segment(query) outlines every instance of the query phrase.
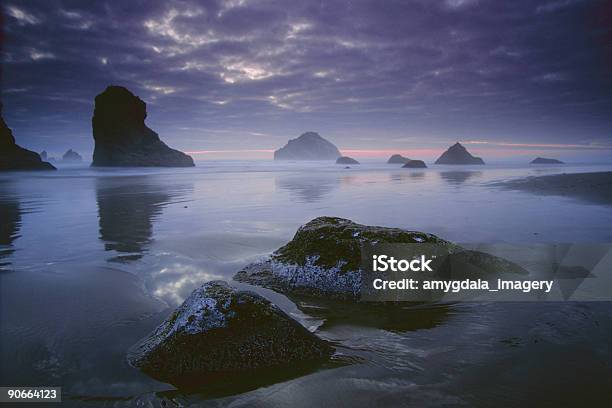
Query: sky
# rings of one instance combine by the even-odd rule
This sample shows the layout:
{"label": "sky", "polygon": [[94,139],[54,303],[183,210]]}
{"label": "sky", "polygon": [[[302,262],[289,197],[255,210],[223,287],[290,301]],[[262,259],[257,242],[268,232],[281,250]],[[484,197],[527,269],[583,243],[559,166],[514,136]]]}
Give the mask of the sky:
{"label": "sky", "polygon": [[605,0],[532,0],[294,1],[240,0],[218,1],[3,1],[1,90],[3,115],[22,147],[58,154],[72,147],[88,157],[93,150],[91,123],[94,97],[111,84],[125,86],[147,103],[147,123],[168,145],[193,154],[196,159],[272,158],[272,151],[304,132],[314,130],[337,145],[343,153],[358,157],[383,157],[399,151],[416,158],[432,159],[455,141],[462,141],[469,150],[486,158],[502,159],[542,155],[577,160],[612,161],[612,2]]}

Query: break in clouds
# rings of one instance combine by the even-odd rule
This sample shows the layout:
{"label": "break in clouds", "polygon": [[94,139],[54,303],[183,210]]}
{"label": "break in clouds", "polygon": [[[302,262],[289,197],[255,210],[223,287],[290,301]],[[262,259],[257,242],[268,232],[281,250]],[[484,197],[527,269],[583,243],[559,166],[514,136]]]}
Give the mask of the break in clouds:
{"label": "break in clouds", "polygon": [[109,84],[125,85],[148,103],[148,124],[173,146],[182,150],[264,150],[276,148],[304,131],[315,130],[337,143],[341,149],[379,149],[442,148],[457,140],[477,143],[473,148],[498,149],[550,148],[609,154],[612,143],[612,64],[610,6],[606,1],[565,0],[504,2],[481,0],[349,1],[301,2],[232,0],[223,2],[209,1],[3,1],[2,97],[5,118],[21,144],[35,150],[65,150],[70,147],[87,152],[92,150],[91,125],[93,98]]}

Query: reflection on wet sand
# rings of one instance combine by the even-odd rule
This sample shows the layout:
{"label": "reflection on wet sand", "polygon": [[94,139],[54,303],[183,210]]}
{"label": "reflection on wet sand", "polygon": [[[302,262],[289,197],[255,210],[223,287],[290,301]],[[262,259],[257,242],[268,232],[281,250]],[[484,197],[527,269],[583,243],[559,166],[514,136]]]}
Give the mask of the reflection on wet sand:
{"label": "reflection on wet sand", "polygon": [[482,176],[482,171],[447,171],[445,172],[440,172],[439,174],[442,180],[446,181],[447,183],[456,185],[464,183],[469,180],[473,178]]}
{"label": "reflection on wet sand", "polygon": [[13,242],[19,237],[19,232],[21,225],[21,220],[22,210],[19,201],[7,193],[5,196],[5,190],[0,187],[0,271],[9,269],[11,263],[7,260],[14,252]]}
{"label": "reflection on wet sand", "polygon": [[153,223],[159,216],[164,206],[182,196],[186,186],[170,186],[159,183],[154,183],[146,177],[113,177],[111,178],[101,178],[96,181],[96,191],[99,219],[99,225],[100,239],[105,242],[105,250],[117,252],[121,254],[109,260],[114,261],[125,262],[141,259],[152,239],[153,229]]}
{"label": "reflection on wet sand", "polygon": [[312,203],[320,201],[338,187],[339,183],[338,177],[334,175],[321,175],[320,177],[291,175],[280,175],[275,178],[275,184],[277,189],[284,190],[290,193],[298,202],[307,203]]}
{"label": "reflection on wet sand", "polygon": [[411,171],[409,172],[395,173],[391,173],[389,177],[390,181],[397,183],[401,183],[408,180],[413,181],[417,181],[424,180],[427,174],[423,171]]}

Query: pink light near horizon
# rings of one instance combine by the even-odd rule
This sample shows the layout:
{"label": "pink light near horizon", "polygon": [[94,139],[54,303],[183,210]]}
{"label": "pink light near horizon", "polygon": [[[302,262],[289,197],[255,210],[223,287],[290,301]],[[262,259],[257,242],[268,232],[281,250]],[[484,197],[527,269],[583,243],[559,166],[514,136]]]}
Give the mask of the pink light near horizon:
{"label": "pink light near horizon", "polygon": [[236,150],[206,150],[186,151],[185,153],[193,155],[210,154],[214,154],[237,153],[272,153],[276,150],[272,149],[238,149]]}
{"label": "pink light near horizon", "polygon": [[[573,152],[588,150],[597,150],[601,151],[612,150],[612,146],[596,145],[561,144],[531,143],[515,143],[480,141],[466,141],[462,143],[468,147],[472,154],[483,157],[508,158],[515,156],[550,155],[560,151]],[[343,155],[359,158],[387,158],[394,154],[400,154],[406,157],[417,159],[435,159],[445,151],[447,147],[437,148],[414,148],[408,149],[394,148],[376,149],[339,149]],[[264,149],[211,149],[187,151],[187,154],[198,156],[208,156],[217,159],[272,159],[275,149],[271,148]]]}
{"label": "pink light near horizon", "polygon": [[462,143],[466,145],[487,145],[507,147],[530,147],[539,148],[558,149],[581,150],[612,150],[612,146],[605,145],[587,144],[553,144],[531,143],[516,143],[500,142],[478,141],[467,141]]}

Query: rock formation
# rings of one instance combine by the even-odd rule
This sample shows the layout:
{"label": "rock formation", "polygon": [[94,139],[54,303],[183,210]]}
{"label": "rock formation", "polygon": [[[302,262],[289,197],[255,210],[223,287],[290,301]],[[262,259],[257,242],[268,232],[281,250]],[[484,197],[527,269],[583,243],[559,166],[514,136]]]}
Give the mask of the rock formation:
{"label": "rock formation", "polygon": [[71,149],[70,149],[63,155],[62,160],[65,162],[80,162],[83,160],[81,155]]}
{"label": "rock formation", "polygon": [[481,158],[472,156],[467,150],[464,146],[457,142],[447,150],[436,160],[435,164],[442,164],[465,165],[474,164],[481,165],[485,164]]}
{"label": "rock formation", "polygon": [[424,161],[420,160],[409,160],[401,167],[406,168],[427,168],[427,166]]}
{"label": "rock formation", "polygon": [[47,153],[44,149],[40,154],[41,160],[46,161],[47,159]]}
{"label": "rock formation", "polygon": [[221,281],[213,281],[205,284],[196,290],[150,335],[132,348],[127,355],[129,363],[156,379],[180,387],[196,386],[211,380],[234,379],[238,375],[251,375],[262,370],[281,369],[304,363],[324,360],[332,354],[333,348],[326,342],[318,338],[274,305],[256,293],[236,290]]}
{"label": "rock formation", "polygon": [[2,105],[0,102],[0,171],[5,170],[56,170],[53,166],[47,162],[43,161],[38,153],[25,149],[17,145],[11,129],[6,124],[2,116]]}
{"label": "rock formation", "polygon": [[537,157],[537,158],[530,162],[530,164],[563,164],[565,163],[561,161],[556,159],[547,158]]}
{"label": "rock formation", "polygon": [[343,157],[339,157],[336,161],[336,164],[352,165],[356,164],[360,164],[358,161],[350,157],[346,156],[341,156]]}
{"label": "rock formation", "polygon": [[388,159],[387,163],[390,164],[404,164],[411,160],[410,159],[399,154],[394,154]]}
{"label": "rock formation", "polygon": [[287,144],[274,152],[274,160],[334,160],[341,156],[340,152],[334,144],[323,138],[318,133],[312,132],[306,132],[297,138],[289,140]]}
{"label": "rock formation", "polygon": [[319,217],[300,227],[291,241],[274,252],[268,259],[248,265],[234,276],[234,280],[268,288],[290,295],[351,300],[359,300],[362,280],[361,249],[364,244],[401,243],[405,244],[416,243],[437,244],[448,251],[448,255],[457,257],[452,260],[471,263],[484,273],[503,272],[523,274],[527,272],[515,264],[485,253],[467,250],[431,234],[394,228],[361,225],[346,219],[331,217]]}
{"label": "rock formation", "polygon": [[95,142],[92,166],[146,166],[175,167],[193,167],[194,163],[191,157],[179,151],[170,148],[160,140],[158,134],[146,126],[144,121],[147,115],[145,102],[125,88],[118,86],[110,86],[95,98],[95,106],[92,121],[93,135]]}

